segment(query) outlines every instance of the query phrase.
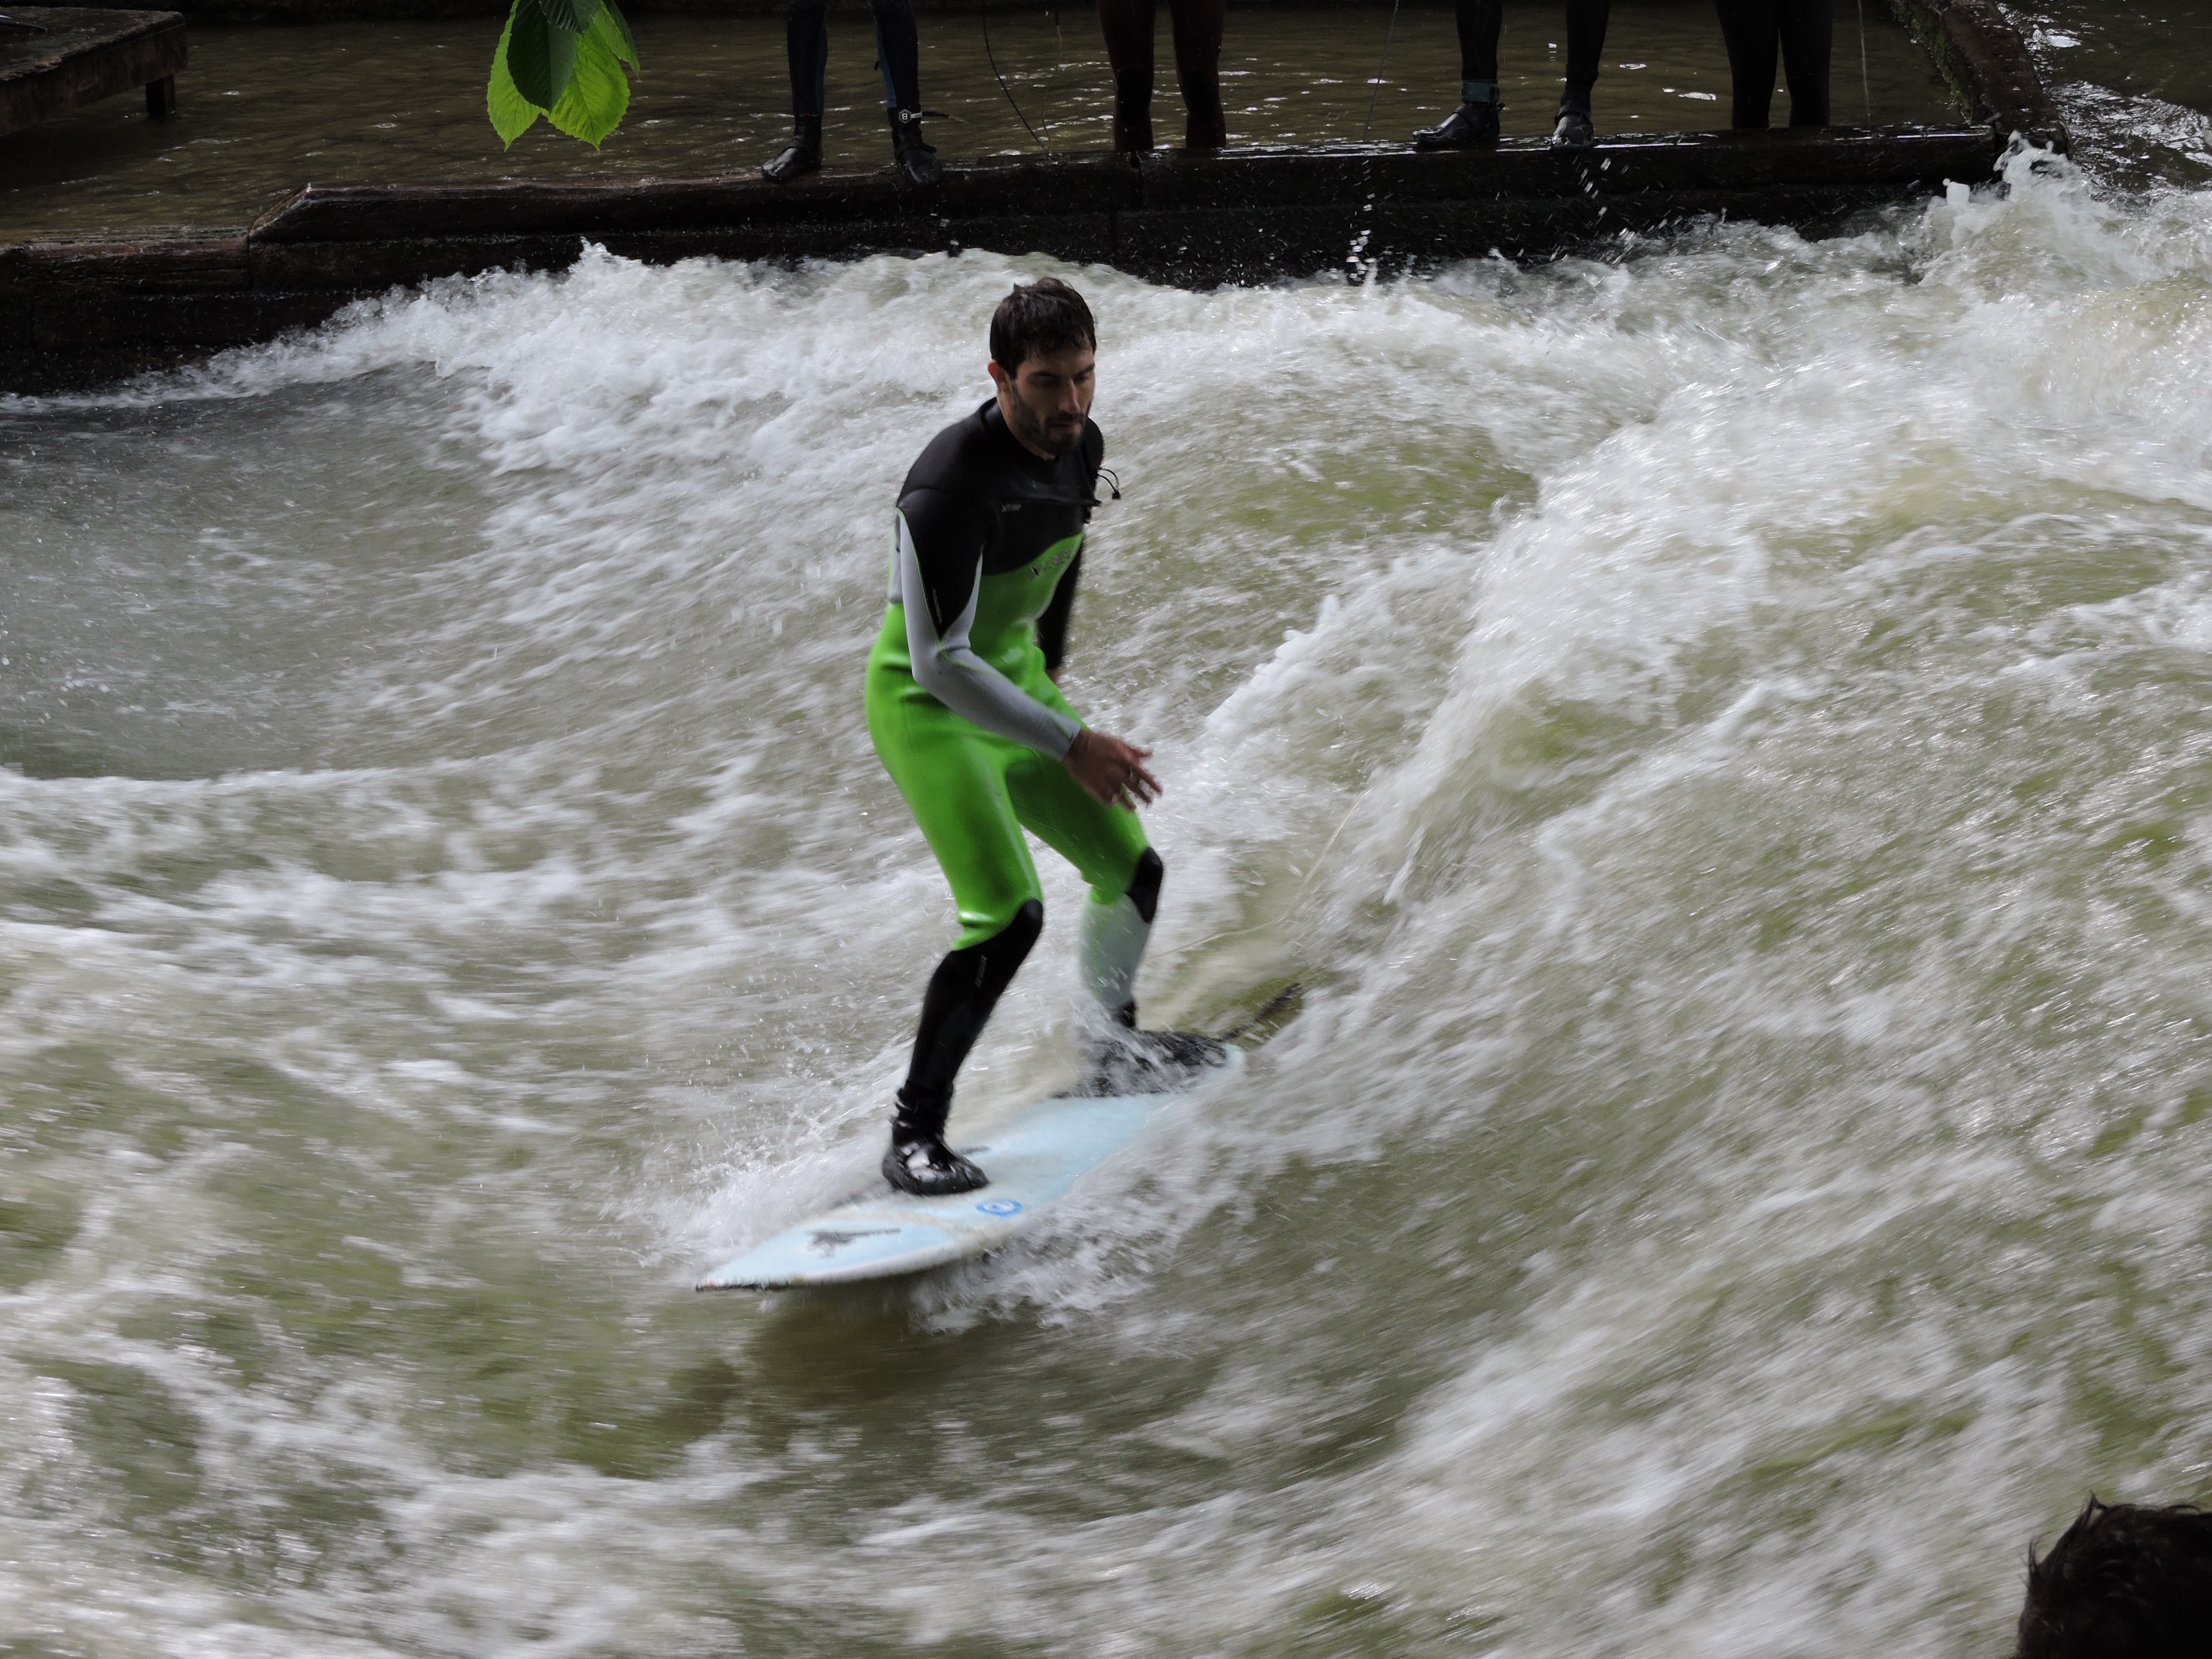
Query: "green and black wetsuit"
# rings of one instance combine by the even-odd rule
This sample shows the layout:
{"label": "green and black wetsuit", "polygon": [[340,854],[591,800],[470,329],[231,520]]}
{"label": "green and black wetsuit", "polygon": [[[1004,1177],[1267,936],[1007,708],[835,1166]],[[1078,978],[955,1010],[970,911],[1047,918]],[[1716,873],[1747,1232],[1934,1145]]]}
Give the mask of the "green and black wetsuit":
{"label": "green and black wetsuit", "polygon": [[932,976],[898,1121],[940,1134],[957,1068],[1042,926],[1042,892],[1024,830],[1071,860],[1091,887],[1083,927],[1084,973],[1104,1008],[1124,1019],[1163,873],[1134,811],[1096,801],[1060,763],[1081,724],[1048,675],[1061,661],[1103,442],[1091,422],[1077,453],[1046,460],[1022,447],[992,401],[937,435],[911,469],[899,495],[890,553],[887,613],[867,662],[865,702],[872,740],[951,883],[962,927],[955,948]]}

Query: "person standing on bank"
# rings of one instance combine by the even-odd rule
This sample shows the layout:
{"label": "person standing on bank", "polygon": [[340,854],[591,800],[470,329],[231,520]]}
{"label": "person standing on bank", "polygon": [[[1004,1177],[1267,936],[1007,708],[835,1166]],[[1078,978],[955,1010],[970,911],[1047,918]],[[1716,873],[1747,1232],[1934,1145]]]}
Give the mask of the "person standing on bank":
{"label": "person standing on bank", "polygon": [[[922,140],[918,60],[918,31],[912,0],[872,0],[878,63],[884,82],[896,169],[908,181],[920,186],[939,183],[941,170],[933,148]],[[829,0],[788,0],[787,40],[795,131],[791,143],[760,169],[766,178],[781,184],[821,169],[822,135],[829,44]]]}
{"label": "person standing on bank", "polygon": [[[1503,25],[1503,0],[1456,0],[1456,24],[1462,59],[1462,102],[1443,124],[1413,135],[1417,149],[1432,149],[1496,145],[1500,137],[1498,45]],[[1565,82],[1551,143],[1560,146],[1586,147],[1595,142],[1591,100],[1609,20],[1610,0],[1568,0],[1565,8],[1567,52]]]}
{"label": "person standing on bank", "polygon": [[[1155,0],[1098,0],[1098,15],[1115,88],[1111,143],[1115,152],[1148,151],[1155,147],[1151,114],[1155,63]],[[1178,85],[1186,106],[1185,145],[1194,150],[1213,150],[1226,146],[1226,131],[1218,81],[1218,64],[1225,26],[1226,0],[1168,0]]]}
{"label": "person standing on bank", "polygon": [[1091,889],[1079,927],[1079,981],[1097,1004],[1089,1095],[1160,1091],[1228,1057],[1224,1043],[1187,1033],[1137,1031],[1133,987],[1165,874],[1133,810],[1159,793],[1146,749],[1084,726],[1056,686],[1104,443],[1089,414],[1095,383],[1096,330],[1087,304],[1068,283],[1049,277],[1016,288],[998,307],[988,331],[994,398],[933,439],[906,477],[895,511],[886,614],[866,663],[865,703],[870,738],[951,886],[962,931],[927,982],[907,1079],[898,1092],[882,1173],[896,1188],[926,1196],[963,1192],[988,1184],[985,1173],[944,1141],[957,1073],[1043,926],[1042,892],[1024,830],[1073,863]]}
{"label": "person standing on bank", "polygon": [[1718,0],[1718,11],[1732,75],[1731,128],[1760,130],[1769,127],[1778,50],[1791,99],[1790,127],[1826,127],[1831,121],[1830,80],[1833,0]]}

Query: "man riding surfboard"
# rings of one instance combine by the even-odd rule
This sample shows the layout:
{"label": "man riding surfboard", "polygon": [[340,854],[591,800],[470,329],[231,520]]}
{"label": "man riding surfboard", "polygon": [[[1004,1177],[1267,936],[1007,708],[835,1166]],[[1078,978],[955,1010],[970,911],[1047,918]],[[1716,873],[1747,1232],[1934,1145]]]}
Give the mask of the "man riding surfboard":
{"label": "man riding surfboard", "polygon": [[930,1196],[984,1187],[987,1175],[944,1141],[957,1073],[1043,926],[1042,890],[1024,834],[1025,830],[1074,864],[1091,886],[1079,929],[1080,982],[1096,1001],[1102,1030],[1086,1092],[1142,1092],[1170,1087],[1226,1057],[1218,1040],[1184,1033],[1137,1031],[1133,987],[1165,872],[1133,810],[1159,793],[1146,749],[1084,726],[1056,685],[1104,446],[1089,414],[1095,386],[1096,329],[1087,304],[1070,285],[1051,277],[1016,288],[997,307],[989,331],[994,398],[938,434],[908,473],[895,513],[886,615],[867,662],[865,704],[872,740],[951,884],[962,931],[927,984],[908,1077],[899,1091],[882,1173],[896,1188]]}

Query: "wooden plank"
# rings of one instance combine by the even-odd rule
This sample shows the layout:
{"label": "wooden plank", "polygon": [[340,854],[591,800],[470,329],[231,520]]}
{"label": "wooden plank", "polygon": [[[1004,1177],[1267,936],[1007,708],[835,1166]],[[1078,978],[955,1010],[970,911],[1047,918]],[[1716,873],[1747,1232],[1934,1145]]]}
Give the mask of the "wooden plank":
{"label": "wooden plank", "polygon": [[1312,206],[1330,202],[1456,203],[1550,198],[1565,204],[1574,198],[1648,191],[1852,188],[1887,184],[1902,187],[1948,177],[1976,181],[1990,177],[1996,150],[1985,130],[1936,131],[1912,128],[1782,130],[1610,138],[1583,150],[1555,148],[1541,138],[1507,140],[1493,149],[1427,152],[1382,145],[1156,153],[1143,158],[1140,204],[1145,210]]}
{"label": "wooden plank", "polygon": [[718,231],[781,232],[787,240],[853,235],[860,252],[860,226],[913,225],[893,246],[940,245],[969,221],[1033,221],[1179,209],[1269,210],[1382,202],[1437,204],[1624,195],[1643,191],[1908,188],[1951,177],[1973,182],[1990,177],[1996,151],[1987,131],[1781,130],[1608,141],[1582,151],[1560,150],[1540,140],[1510,141],[1493,150],[1421,152],[1385,143],[1156,153],[1139,160],[1108,155],[950,163],[941,187],[916,191],[883,170],[818,174],[787,186],[751,176],[585,182],[518,181],[464,185],[310,185],[271,210],[251,231],[254,246],[474,240],[499,236],[606,238]]}
{"label": "wooden plank", "polygon": [[[186,20],[178,12],[75,8],[10,8],[9,15],[45,27],[46,34],[0,33],[0,136],[21,130],[136,88],[168,81],[186,66]],[[173,83],[167,106],[173,108]]]}
{"label": "wooden plank", "polygon": [[519,180],[465,185],[309,185],[271,210],[251,230],[255,244],[552,234],[589,236],[740,228],[826,228],[843,224],[986,215],[1097,213],[1136,202],[1137,173],[1127,159],[1101,153],[1078,157],[991,159],[950,165],[944,185],[924,191],[902,184],[887,168],[818,173],[789,185],[774,185],[754,173],[701,179],[588,181]]}

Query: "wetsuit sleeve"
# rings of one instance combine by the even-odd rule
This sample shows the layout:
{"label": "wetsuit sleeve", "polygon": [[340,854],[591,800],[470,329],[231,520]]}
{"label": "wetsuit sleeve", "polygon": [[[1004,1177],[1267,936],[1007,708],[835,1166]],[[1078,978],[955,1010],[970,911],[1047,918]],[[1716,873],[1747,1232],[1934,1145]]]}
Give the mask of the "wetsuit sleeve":
{"label": "wetsuit sleeve", "polygon": [[1043,652],[1048,672],[1056,672],[1065,660],[1066,635],[1081,561],[1079,551],[1063,574],[1047,607],[1039,617],[1036,627],[1037,639]]}
{"label": "wetsuit sleeve", "polygon": [[896,517],[896,559],[910,659],[916,682],[954,712],[988,731],[1056,758],[1063,758],[1081,728],[1076,721],[1030,696],[973,652],[969,639],[980,591],[986,529],[973,509],[947,491],[924,489],[911,490],[901,500]]}

